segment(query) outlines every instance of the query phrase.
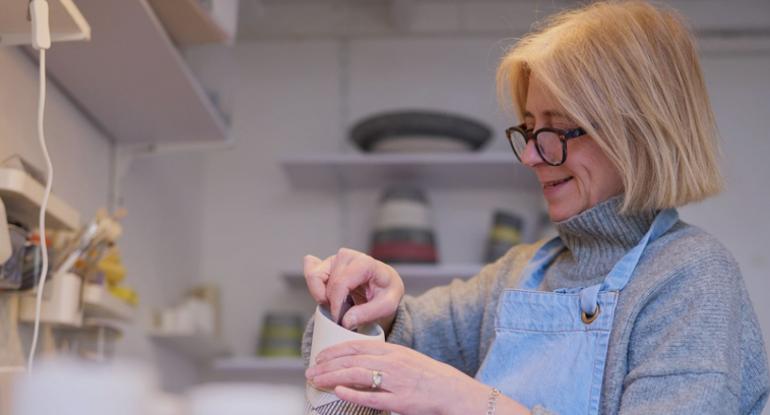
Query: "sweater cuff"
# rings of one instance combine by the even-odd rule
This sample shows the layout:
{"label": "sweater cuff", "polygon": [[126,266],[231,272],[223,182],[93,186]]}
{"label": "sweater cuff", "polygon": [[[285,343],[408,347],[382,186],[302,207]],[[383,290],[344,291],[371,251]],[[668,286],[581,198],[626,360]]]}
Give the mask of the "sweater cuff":
{"label": "sweater cuff", "polygon": [[413,331],[411,325],[411,320],[407,311],[404,299],[402,299],[396,311],[396,316],[386,341],[391,343],[398,344],[410,347],[413,341]]}

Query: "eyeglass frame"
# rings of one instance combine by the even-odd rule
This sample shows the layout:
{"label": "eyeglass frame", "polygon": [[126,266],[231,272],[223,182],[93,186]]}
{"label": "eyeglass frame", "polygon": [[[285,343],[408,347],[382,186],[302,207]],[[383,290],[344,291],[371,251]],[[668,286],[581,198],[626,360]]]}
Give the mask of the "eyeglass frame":
{"label": "eyeglass frame", "polygon": [[[588,134],[583,128],[579,127],[567,130],[549,127],[544,127],[534,131],[526,129],[526,122],[516,126],[511,126],[505,130],[508,141],[517,159],[521,162],[521,157],[518,153],[513,143],[512,134],[514,132],[521,133],[525,140],[525,147],[528,142],[534,139],[537,152],[543,162],[551,166],[559,166],[564,164],[567,159],[567,141],[572,139],[581,137]],[[561,162],[557,163],[552,163],[545,158],[538,144],[537,137],[541,132],[549,132],[557,134],[562,145],[562,155]]]}

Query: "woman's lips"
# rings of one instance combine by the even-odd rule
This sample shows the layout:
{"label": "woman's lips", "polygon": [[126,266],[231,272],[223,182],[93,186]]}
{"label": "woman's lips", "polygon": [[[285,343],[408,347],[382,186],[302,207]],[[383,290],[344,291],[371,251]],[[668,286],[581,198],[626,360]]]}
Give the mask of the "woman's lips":
{"label": "woman's lips", "polygon": [[569,181],[573,179],[572,175],[569,177],[557,180],[548,181],[543,183],[543,189],[547,189],[556,187],[568,182]]}

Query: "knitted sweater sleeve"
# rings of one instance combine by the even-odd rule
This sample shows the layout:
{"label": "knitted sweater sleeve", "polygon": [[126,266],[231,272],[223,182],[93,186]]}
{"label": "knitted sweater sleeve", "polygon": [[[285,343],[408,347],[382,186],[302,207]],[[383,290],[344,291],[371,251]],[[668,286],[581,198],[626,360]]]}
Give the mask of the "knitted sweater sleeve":
{"label": "knitted sweater sleeve", "polygon": [[[523,249],[514,248],[500,260],[483,268],[478,275],[466,281],[455,280],[448,285],[433,288],[418,297],[405,296],[399,304],[395,320],[387,340],[392,343],[408,346],[437,360],[447,363],[472,376],[474,375],[480,365],[480,347],[483,331],[491,333],[493,329],[492,312],[497,300],[497,293],[505,281],[514,260],[521,257],[517,252]],[[307,365],[312,341],[313,324],[310,320],[303,337],[302,351]]]}
{"label": "knitted sweater sleeve", "polygon": [[466,281],[454,280],[450,285],[433,288],[419,297],[405,296],[400,305],[388,341],[406,346],[418,351],[436,360],[449,364],[471,376],[475,375],[481,363],[480,346],[484,332],[493,330],[492,312],[500,286],[504,283],[502,276],[506,274],[509,261],[505,258],[483,268],[477,276]]}
{"label": "knitted sweater sleeve", "polygon": [[624,380],[619,413],[625,415],[659,413],[698,414],[760,414],[768,396],[768,376],[767,361],[756,319],[736,263],[726,250],[690,255],[685,264],[676,267],[649,290],[646,300],[641,302],[635,318],[627,323],[631,331],[628,354],[628,371]]}

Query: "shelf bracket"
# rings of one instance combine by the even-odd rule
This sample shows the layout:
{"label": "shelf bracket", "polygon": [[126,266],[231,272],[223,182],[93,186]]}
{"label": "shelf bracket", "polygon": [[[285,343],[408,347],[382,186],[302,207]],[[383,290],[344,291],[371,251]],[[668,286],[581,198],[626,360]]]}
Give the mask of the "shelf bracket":
{"label": "shelf bracket", "polygon": [[124,179],[127,174],[134,159],[135,155],[133,150],[117,144],[113,142],[110,151],[110,171],[109,202],[109,211],[113,212],[123,206],[123,193],[122,184]]}
{"label": "shelf bracket", "polygon": [[110,170],[109,207],[111,212],[123,207],[123,193],[122,184],[129,171],[134,160],[139,158],[186,152],[229,150],[235,146],[235,139],[229,133],[224,141],[212,142],[172,143],[162,144],[152,143],[130,144],[119,144],[113,141],[111,145],[110,160]]}

